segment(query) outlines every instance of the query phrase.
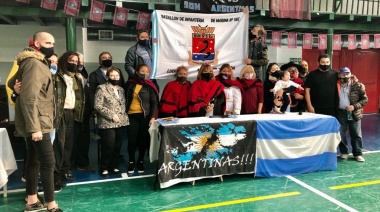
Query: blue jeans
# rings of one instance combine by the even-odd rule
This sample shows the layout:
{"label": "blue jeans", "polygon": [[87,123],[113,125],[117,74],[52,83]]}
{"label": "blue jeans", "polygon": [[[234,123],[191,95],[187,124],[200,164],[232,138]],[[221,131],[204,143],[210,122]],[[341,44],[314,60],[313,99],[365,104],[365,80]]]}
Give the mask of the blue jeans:
{"label": "blue jeans", "polygon": [[349,129],[350,136],[353,156],[357,156],[362,155],[362,137],[361,124],[361,120],[357,121],[353,120],[348,120],[347,115],[347,111],[343,110],[339,110],[337,118],[341,126],[340,130],[341,140],[339,147],[341,154],[348,154],[349,152],[347,141],[347,130]]}

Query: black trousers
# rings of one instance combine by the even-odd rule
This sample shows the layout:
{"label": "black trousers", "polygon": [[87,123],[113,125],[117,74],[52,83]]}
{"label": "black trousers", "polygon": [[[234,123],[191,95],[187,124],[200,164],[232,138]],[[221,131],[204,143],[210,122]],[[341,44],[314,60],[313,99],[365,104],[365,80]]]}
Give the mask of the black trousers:
{"label": "black trousers", "polygon": [[71,164],[71,157],[73,148],[74,128],[74,115],[73,110],[69,110],[65,109],[63,113],[62,119],[60,122],[59,127],[56,131],[56,138],[53,144],[55,158],[56,162],[54,171],[54,175],[55,183],[59,181],[61,176],[65,174],[70,170]]}
{"label": "black trousers", "polygon": [[102,135],[101,144],[101,166],[100,170],[113,170],[113,169],[118,167],[118,162],[121,148],[122,144],[124,138],[123,137],[125,129],[125,127],[120,127],[118,128],[100,129],[101,137]]}
{"label": "black trousers", "polygon": [[44,133],[42,140],[36,142],[31,139],[31,137],[26,138],[27,151],[28,151],[25,169],[26,187],[26,191],[27,195],[32,195],[37,194],[38,175],[41,174],[41,180],[44,190],[44,197],[47,202],[51,202],[55,200],[54,195],[54,168],[55,162],[54,153],[49,133]]}
{"label": "black trousers", "polygon": [[89,121],[90,121],[89,117],[83,119],[83,122],[80,122],[74,121],[74,135],[73,146],[73,150],[71,158],[71,165],[75,167],[75,166],[79,166],[83,167],[88,166],[90,165],[89,160],[89,155],[88,157],[89,152],[90,142],[90,130]]}
{"label": "black trousers", "polygon": [[129,162],[135,162],[136,158],[135,157],[136,148],[138,148],[139,152],[138,159],[139,162],[144,160],[145,151],[149,148],[150,144],[149,137],[149,131],[148,133],[150,117],[149,116],[144,118],[144,114],[143,113],[139,113],[137,114],[128,114],[130,125],[127,126],[128,142],[128,146]]}

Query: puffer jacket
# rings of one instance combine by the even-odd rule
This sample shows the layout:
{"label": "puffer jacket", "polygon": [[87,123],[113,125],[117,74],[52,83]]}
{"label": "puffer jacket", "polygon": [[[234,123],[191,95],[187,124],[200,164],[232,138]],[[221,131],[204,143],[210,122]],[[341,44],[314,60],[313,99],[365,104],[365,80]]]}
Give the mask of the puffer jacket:
{"label": "puffer jacket", "polygon": [[17,55],[16,58],[19,68],[16,74],[8,81],[8,86],[13,88],[16,79],[22,82],[21,92],[16,101],[15,112],[15,126],[16,130],[15,135],[22,137],[30,137],[32,133],[40,131],[43,133],[48,133],[53,130],[54,108],[53,82],[48,63],[43,54],[31,48],[27,48]]}
{"label": "puffer jacket", "polygon": [[[351,75],[350,79],[351,83],[350,90],[349,98],[350,100],[350,104],[354,106],[354,111],[352,112],[354,120],[357,121],[363,118],[363,108],[368,102],[368,97],[367,97],[364,84],[360,83],[355,75]],[[340,93],[341,85],[340,81],[338,79],[337,83],[338,93]]]}

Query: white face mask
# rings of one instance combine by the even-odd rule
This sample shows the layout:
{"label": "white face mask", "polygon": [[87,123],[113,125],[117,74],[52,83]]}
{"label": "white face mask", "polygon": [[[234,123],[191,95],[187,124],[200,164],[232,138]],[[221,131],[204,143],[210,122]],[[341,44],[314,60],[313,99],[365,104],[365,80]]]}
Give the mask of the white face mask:
{"label": "white face mask", "polygon": [[253,79],[253,73],[245,73],[244,76],[244,78],[248,80]]}

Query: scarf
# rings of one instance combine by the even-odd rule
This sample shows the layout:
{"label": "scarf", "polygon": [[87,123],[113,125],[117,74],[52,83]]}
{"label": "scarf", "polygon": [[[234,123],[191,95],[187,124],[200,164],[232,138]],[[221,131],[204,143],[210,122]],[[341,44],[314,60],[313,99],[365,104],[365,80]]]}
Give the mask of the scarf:
{"label": "scarf", "polygon": [[205,81],[207,80],[195,80],[190,90],[189,95],[189,113],[195,113],[199,112],[200,109],[205,107],[210,103],[211,99],[215,98],[224,91],[224,87],[219,81],[215,80]]}
{"label": "scarf", "polygon": [[129,79],[128,81],[141,85],[146,85],[152,87],[155,92],[155,93],[157,96],[158,98],[158,91],[155,85],[152,81],[148,79],[142,80],[134,78]]}
{"label": "scarf", "polygon": [[188,94],[191,87],[191,82],[187,81],[183,84],[176,81],[170,81],[165,87],[161,97],[159,112],[159,116],[162,117],[174,116],[177,117],[187,117],[188,115],[187,111],[188,109]]}
{"label": "scarf", "polygon": [[254,86],[263,87],[263,85],[261,81],[257,79],[248,80],[246,79],[241,79],[240,82],[243,88],[246,89],[252,87],[250,86]]}
{"label": "scarf", "polygon": [[221,79],[218,74],[216,77],[215,75],[215,79],[219,81],[226,87],[230,87],[234,86],[239,88],[241,91],[242,92],[244,91],[242,86],[240,82],[237,80],[231,80],[230,78],[225,80],[226,79]]}
{"label": "scarf", "polygon": [[73,88],[74,90],[78,90],[79,89],[77,80],[76,79],[75,74],[77,73],[73,72],[65,71],[64,73],[69,76],[73,79]]}

